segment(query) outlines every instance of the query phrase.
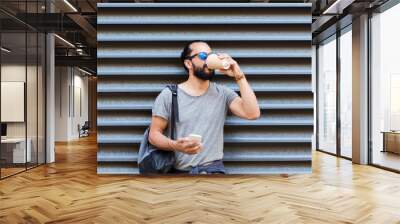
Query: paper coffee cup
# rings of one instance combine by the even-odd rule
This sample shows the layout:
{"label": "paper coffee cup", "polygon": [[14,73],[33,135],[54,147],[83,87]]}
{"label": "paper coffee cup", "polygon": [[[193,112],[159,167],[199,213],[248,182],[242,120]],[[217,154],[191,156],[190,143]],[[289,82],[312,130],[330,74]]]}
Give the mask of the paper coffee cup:
{"label": "paper coffee cup", "polygon": [[228,69],[230,66],[229,62],[225,60],[221,60],[218,56],[217,54],[212,54],[208,56],[206,60],[206,64],[209,69],[214,69],[212,70],[221,69]]}
{"label": "paper coffee cup", "polygon": [[201,143],[202,139],[202,136],[200,135],[194,134],[190,134],[189,137],[190,138]]}

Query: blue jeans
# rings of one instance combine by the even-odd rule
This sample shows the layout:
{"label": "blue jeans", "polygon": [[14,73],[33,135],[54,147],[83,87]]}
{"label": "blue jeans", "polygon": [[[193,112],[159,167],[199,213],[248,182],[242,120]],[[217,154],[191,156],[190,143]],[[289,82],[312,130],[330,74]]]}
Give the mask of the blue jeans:
{"label": "blue jeans", "polygon": [[227,172],[225,168],[222,160],[216,160],[214,161],[208,162],[204,164],[198,165],[193,167],[192,166],[190,171],[178,170],[179,169],[174,169],[169,173],[179,173],[198,174],[227,174]]}

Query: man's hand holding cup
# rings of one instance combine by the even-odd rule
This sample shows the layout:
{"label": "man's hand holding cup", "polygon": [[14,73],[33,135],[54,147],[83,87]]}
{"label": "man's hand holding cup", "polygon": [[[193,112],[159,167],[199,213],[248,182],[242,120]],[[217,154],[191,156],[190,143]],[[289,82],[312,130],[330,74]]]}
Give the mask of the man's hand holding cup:
{"label": "man's hand holding cup", "polygon": [[172,148],[176,151],[177,151],[188,154],[196,154],[200,152],[203,148],[203,144],[201,142],[201,136],[193,134],[192,134],[188,137],[180,138],[175,141],[173,141],[172,146]]}

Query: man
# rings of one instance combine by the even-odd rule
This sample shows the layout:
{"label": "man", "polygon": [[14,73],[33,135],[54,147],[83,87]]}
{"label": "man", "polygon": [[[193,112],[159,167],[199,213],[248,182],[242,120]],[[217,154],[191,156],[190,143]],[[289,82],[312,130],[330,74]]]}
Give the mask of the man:
{"label": "man", "polygon": [[[223,155],[223,131],[228,109],[235,115],[242,118],[252,120],[259,118],[260,111],[256,97],[239,66],[237,62],[231,58],[228,54],[218,54],[220,58],[228,61],[230,65],[229,69],[219,71],[235,80],[240,89],[241,97],[235,92],[229,88],[210,81],[215,75],[214,70],[208,69],[205,63],[207,55],[212,52],[210,47],[205,41],[192,41],[186,45],[181,54],[181,60],[185,69],[188,73],[188,80],[178,85],[178,91],[179,121],[176,125],[176,132],[177,140],[172,140],[163,134],[167,127],[171,109],[172,94],[169,88],[165,88],[158,96],[155,101],[152,112],[153,114],[150,129],[149,139],[150,143],[156,146],[161,150],[174,151],[176,160],[174,173],[225,173],[222,161]],[[188,137],[191,134],[197,134],[202,136],[202,142],[200,143]]]}

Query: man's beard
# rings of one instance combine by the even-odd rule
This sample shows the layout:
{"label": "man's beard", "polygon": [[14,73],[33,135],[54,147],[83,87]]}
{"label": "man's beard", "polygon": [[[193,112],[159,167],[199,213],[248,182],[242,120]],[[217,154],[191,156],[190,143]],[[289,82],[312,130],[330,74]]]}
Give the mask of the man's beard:
{"label": "man's beard", "polygon": [[[199,78],[203,80],[212,80],[213,76],[214,78],[215,72],[216,71],[207,69],[206,65],[204,65],[203,68],[199,68],[195,66],[194,67],[194,75]],[[208,71],[210,72],[206,72],[206,68]]]}

